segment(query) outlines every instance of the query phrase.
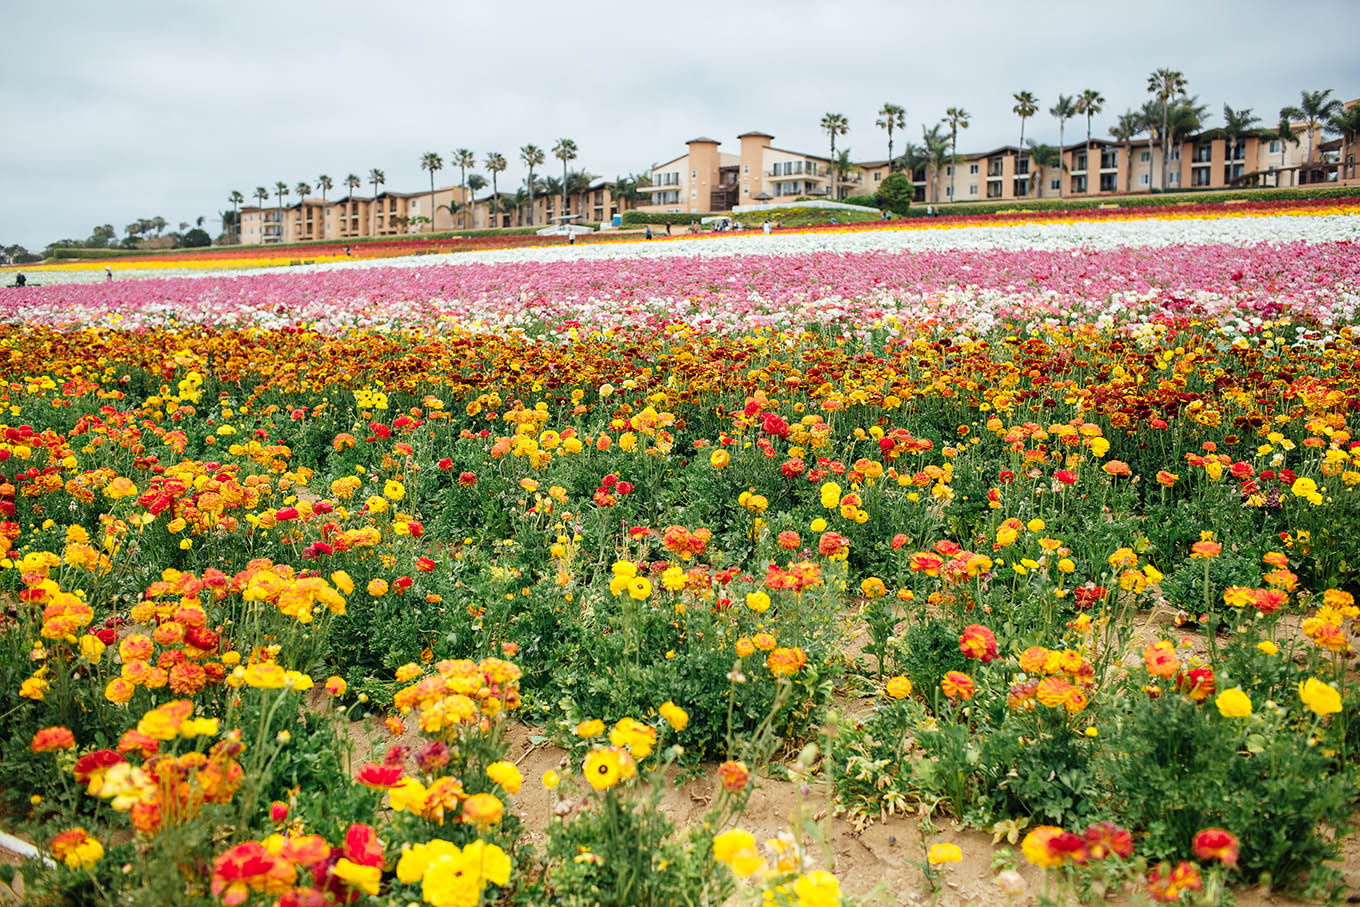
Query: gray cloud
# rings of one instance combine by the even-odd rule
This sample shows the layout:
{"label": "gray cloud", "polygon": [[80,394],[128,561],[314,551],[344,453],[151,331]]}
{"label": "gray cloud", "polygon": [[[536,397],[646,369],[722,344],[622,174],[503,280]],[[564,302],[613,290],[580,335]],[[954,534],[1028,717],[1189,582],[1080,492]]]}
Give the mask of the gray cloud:
{"label": "gray cloud", "polygon": [[[74,0],[58,8],[36,4],[5,9],[6,44],[0,63],[6,137],[0,143],[0,240],[38,248],[57,237],[84,237],[92,225],[160,214],[172,223],[207,215],[214,233],[229,190],[303,181],[385,169],[389,188],[417,190],[429,182],[417,163],[425,150],[501,151],[512,164],[501,186],[523,179],[517,148],[530,141],[547,150],[558,136],[574,137],[581,150],[576,166],[610,177],[682,154],[684,140],[705,133],[735,146],[735,135],[751,128],[772,132],[779,146],[820,151],[827,144],[816,123],[829,109],[848,115],[852,132],[838,143],[863,159],[886,154],[885,134],[873,126],[874,112],[887,99],[908,107],[907,139],[957,104],[973,114],[959,148],[980,149],[1016,141],[1011,92],[1033,90],[1047,109],[1058,94],[1098,88],[1108,100],[1092,127],[1099,133],[1122,111],[1144,102],[1146,74],[1160,65],[1180,68],[1216,118],[1223,102],[1251,107],[1268,122],[1303,89],[1333,88],[1344,98],[1360,96],[1360,59],[1350,43],[1360,30],[1360,6],[1346,0],[1323,0],[1307,5],[1308,27],[1295,34],[1291,8],[1278,2],[1153,0],[1104,8],[1085,2],[911,2],[887,0],[696,2],[684,8],[656,4],[534,1],[505,5],[413,0],[400,4],[244,0],[228,4]],[[1056,141],[1057,125],[1043,113],[1027,126],[1027,136]],[[1084,124],[1068,124],[1068,135],[1084,133]]]}

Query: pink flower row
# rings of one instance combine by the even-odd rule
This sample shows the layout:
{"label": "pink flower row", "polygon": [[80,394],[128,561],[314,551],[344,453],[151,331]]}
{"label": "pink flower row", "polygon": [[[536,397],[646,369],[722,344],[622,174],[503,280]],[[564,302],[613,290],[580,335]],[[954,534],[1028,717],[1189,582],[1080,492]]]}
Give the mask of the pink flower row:
{"label": "pink flower row", "polygon": [[110,324],[130,328],[167,321],[270,326],[308,322],[324,330],[453,322],[492,329],[555,330],[573,326],[654,329],[677,321],[712,330],[742,330],[753,326],[800,327],[812,322],[865,327],[891,314],[909,320],[930,319],[951,327],[982,326],[995,318],[1090,320],[1106,314],[1134,320],[1165,312],[1243,321],[1241,327],[1285,314],[1332,323],[1351,319],[1360,296],[1360,243],[1341,242],[1241,245],[1220,244],[1052,251],[811,252],[796,256],[767,255],[469,264],[262,273],[227,277],[164,278],[85,285],[52,285],[0,292],[0,320],[63,326]]}

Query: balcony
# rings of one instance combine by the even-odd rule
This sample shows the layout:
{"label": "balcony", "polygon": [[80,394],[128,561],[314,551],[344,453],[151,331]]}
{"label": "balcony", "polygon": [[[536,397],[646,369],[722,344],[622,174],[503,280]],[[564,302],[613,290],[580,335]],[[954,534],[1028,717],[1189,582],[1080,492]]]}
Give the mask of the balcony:
{"label": "balcony", "polygon": [[776,174],[773,170],[763,172],[763,176],[768,179],[786,181],[792,179],[823,181],[828,179],[827,174],[807,171],[799,173],[780,173]]}

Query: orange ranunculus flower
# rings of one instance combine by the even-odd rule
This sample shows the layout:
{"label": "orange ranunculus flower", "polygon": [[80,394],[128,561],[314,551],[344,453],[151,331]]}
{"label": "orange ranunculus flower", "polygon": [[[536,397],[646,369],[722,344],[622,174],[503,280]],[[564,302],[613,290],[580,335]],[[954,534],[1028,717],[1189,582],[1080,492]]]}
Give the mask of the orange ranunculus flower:
{"label": "orange ranunculus flower", "polygon": [[246,901],[252,892],[278,894],[291,887],[296,880],[296,870],[291,863],[272,854],[260,842],[249,841],[223,852],[214,862],[210,888],[213,895],[221,898],[223,904],[233,907]]}
{"label": "orange ranunculus flower", "polygon": [[34,753],[49,752],[74,748],[76,744],[74,736],[70,730],[63,726],[54,726],[38,730],[32,739],[31,748]]}
{"label": "orange ranunculus flower", "polygon": [[1029,862],[1044,869],[1050,869],[1059,867],[1070,861],[1082,863],[1086,863],[1085,842],[1082,838],[1055,826],[1038,826],[1030,831],[1022,841],[1022,851]]}
{"label": "orange ranunculus flower", "polygon": [[798,672],[807,662],[807,656],[801,648],[793,647],[780,647],[770,651],[765,663],[775,677],[789,677]]}
{"label": "orange ranunculus flower", "polygon": [[1180,662],[1175,653],[1175,647],[1170,641],[1160,640],[1147,646],[1144,651],[1144,661],[1147,672],[1155,676],[1170,678],[1180,669]]}
{"label": "orange ranunculus flower", "polygon": [[750,773],[746,765],[742,761],[728,760],[719,767],[718,773],[723,787],[730,792],[740,792],[749,781]]}
{"label": "orange ranunculus flower", "polygon": [[480,826],[484,828],[500,822],[504,812],[504,805],[501,800],[492,794],[486,793],[472,795],[462,802],[462,818],[464,822]]}
{"label": "orange ranunculus flower", "polygon": [[996,639],[991,630],[979,624],[967,625],[962,634],[959,643],[959,649],[965,657],[979,660],[985,664],[995,660],[998,656]]}
{"label": "orange ranunculus flower", "polygon": [[104,856],[103,845],[82,827],[76,827],[58,835],[53,840],[51,846],[53,855],[71,868],[89,870]]}
{"label": "orange ranunculus flower", "polygon": [[1226,867],[1231,868],[1236,865],[1239,853],[1239,843],[1237,837],[1227,830],[1220,828],[1209,828],[1199,831],[1193,838],[1192,849],[1197,859],[1206,861],[1216,859]]}
{"label": "orange ranunculus flower", "polygon": [[1218,556],[1222,550],[1222,545],[1217,542],[1206,540],[1202,540],[1192,544],[1190,557],[1194,559],[1212,559]]}
{"label": "orange ranunculus flower", "polygon": [[942,681],[942,690],[949,699],[971,700],[975,693],[975,683],[969,675],[958,671],[948,671]]}

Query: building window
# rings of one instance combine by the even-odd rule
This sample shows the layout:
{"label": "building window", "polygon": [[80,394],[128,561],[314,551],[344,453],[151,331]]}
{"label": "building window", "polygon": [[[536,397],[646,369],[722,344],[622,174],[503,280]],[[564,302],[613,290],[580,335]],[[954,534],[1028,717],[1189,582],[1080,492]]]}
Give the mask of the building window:
{"label": "building window", "polygon": [[1179,147],[1171,149],[1169,157],[1170,160],[1180,160],[1181,156],[1181,152]]}
{"label": "building window", "polygon": [[874,181],[880,181],[882,174],[878,171],[874,171]]}
{"label": "building window", "polygon": [[1071,177],[1071,191],[1074,193],[1085,193],[1087,190],[1086,176],[1082,175]]}
{"label": "building window", "polygon": [[978,164],[974,163],[969,166],[969,174],[974,175],[978,174],[979,168]]}
{"label": "building window", "polygon": [[693,169],[691,171],[691,179],[697,179],[697,170]]}
{"label": "building window", "polygon": [[1117,168],[1118,152],[1114,150],[1103,150],[1101,153],[1101,169],[1113,169]]}
{"label": "building window", "polygon": [[1100,191],[1105,192],[1111,192],[1116,191],[1117,187],[1116,182],[1116,174],[1110,173],[1106,173],[1100,175]]}
{"label": "building window", "polygon": [[1053,191],[1058,191],[1060,188],[1060,179],[1052,179],[1050,185],[1050,189]]}
{"label": "building window", "polygon": [[946,167],[946,176],[952,176],[954,168],[952,165]]}
{"label": "building window", "polygon": [[1269,153],[1279,153],[1281,149],[1281,140],[1272,140],[1269,144],[1268,149]]}
{"label": "building window", "polygon": [[1149,175],[1145,173],[1141,174],[1139,179],[1140,185],[1146,186],[1149,182]]}
{"label": "building window", "polygon": [[1087,153],[1083,151],[1072,154],[1072,171],[1085,171],[1087,168]]}
{"label": "building window", "polygon": [[1140,163],[1149,163],[1151,159],[1151,153],[1148,151],[1141,151],[1139,158]]}
{"label": "building window", "polygon": [[1211,184],[1211,175],[1210,168],[1197,168],[1193,171],[1192,178],[1192,185],[1197,186],[1207,186]]}
{"label": "building window", "polygon": [[969,190],[969,195],[976,195],[978,192],[978,187],[976,183],[970,185]]}
{"label": "building window", "polygon": [[953,186],[946,186],[945,189],[946,195],[952,197],[953,190]]}
{"label": "building window", "polygon": [[743,186],[743,194],[748,195],[749,195],[749,186]]}
{"label": "building window", "polygon": [[690,196],[692,200],[696,198],[697,196],[697,192],[695,189],[691,189],[691,194]]}
{"label": "building window", "polygon": [[745,174],[749,174],[749,164],[743,164],[743,173]]}

